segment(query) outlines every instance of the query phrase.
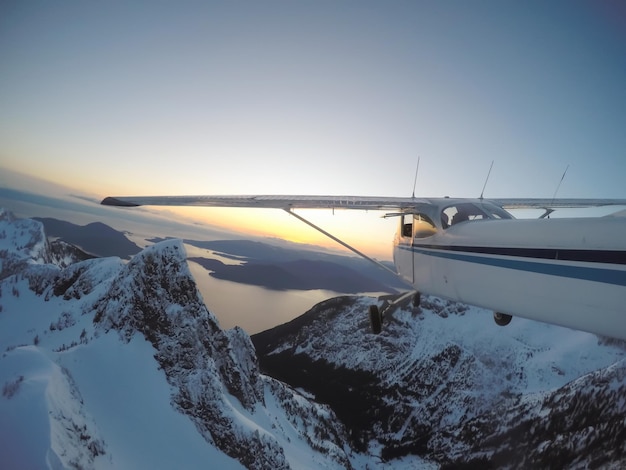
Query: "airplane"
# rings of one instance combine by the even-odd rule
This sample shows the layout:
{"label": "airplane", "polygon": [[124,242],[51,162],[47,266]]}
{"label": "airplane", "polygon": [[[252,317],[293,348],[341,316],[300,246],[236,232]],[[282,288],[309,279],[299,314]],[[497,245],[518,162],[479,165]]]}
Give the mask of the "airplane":
{"label": "airplane", "polygon": [[[496,324],[505,326],[516,316],[567,327],[626,341],[626,217],[615,216],[562,218],[549,218],[555,209],[609,206],[626,206],[626,199],[494,199],[337,196],[217,195],[212,196],[148,196],[106,197],[102,205],[129,207],[145,205],[268,208],[282,209],[359,255],[399,276],[415,288],[381,308],[372,304],[369,313],[373,333],[380,333],[384,315],[412,299],[416,307],[423,293],[492,310]],[[399,222],[393,245],[394,271],[317,226],[294,211],[296,209],[350,209],[374,211],[392,211],[383,217],[397,217]],[[543,209],[543,214],[536,219],[515,219],[509,209]]]}

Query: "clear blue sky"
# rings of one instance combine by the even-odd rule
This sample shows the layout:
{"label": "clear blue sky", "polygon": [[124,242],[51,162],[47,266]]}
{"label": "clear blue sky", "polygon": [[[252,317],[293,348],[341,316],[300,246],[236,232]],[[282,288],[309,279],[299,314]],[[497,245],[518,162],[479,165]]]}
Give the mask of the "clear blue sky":
{"label": "clear blue sky", "polygon": [[485,196],[551,197],[567,164],[571,165],[558,196],[626,198],[626,3],[619,1],[197,1],[25,2],[12,0],[0,2],[0,165],[87,191],[93,195],[241,193],[411,195],[417,155],[421,156],[417,196],[478,196],[492,160],[496,161]]}

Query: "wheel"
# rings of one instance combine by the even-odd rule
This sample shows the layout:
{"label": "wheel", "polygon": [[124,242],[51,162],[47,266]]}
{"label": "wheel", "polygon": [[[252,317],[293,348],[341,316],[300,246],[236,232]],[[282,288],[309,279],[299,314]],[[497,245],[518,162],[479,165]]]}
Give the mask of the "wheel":
{"label": "wheel", "polygon": [[501,326],[505,326],[509,324],[512,320],[512,316],[510,315],[498,312],[494,312],[494,319],[497,325]]}
{"label": "wheel", "polygon": [[379,334],[382,329],[382,316],[379,309],[377,305],[370,305],[369,309],[369,313],[370,323],[371,329],[374,334]]}
{"label": "wheel", "polygon": [[421,300],[421,296],[420,292],[416,292],[413,297],[413,306],[415,307],[419,307]]}

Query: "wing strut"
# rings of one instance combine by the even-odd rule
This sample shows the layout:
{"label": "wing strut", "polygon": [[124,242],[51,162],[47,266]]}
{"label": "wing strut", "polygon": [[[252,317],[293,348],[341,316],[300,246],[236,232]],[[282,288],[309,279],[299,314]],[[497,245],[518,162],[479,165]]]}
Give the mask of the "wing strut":
{"label": "wing strut", "polygon": [[399,277],[398,273],[393,270],[380,262],[370,257],[336,237],[303,217],[296,213],[290,208],[283,208],[286,212],[333,240],[363,258],[386,270],[396,276]]}

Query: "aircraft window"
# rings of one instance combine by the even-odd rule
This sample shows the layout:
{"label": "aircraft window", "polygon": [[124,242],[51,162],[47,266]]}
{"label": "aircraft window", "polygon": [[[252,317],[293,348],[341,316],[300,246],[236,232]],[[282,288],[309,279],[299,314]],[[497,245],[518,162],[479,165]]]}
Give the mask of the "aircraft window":
{"label": "aircraft window", "polygon": [[402,218],[402,236],[405,237],[412,237],[413,233],[413,226],[411,218],[409,215],[403,215]]}
{"label": "aircraft window", "polygon": [[436,233],[436,229],[435,225],[429,217],[423,214],[415,214],[413,219],[414,233],[414,238],[423,238],[431,236]]}
{"label": "aircraft window", "polygon": [[480,208],[471,203],[463,203],[453,206],[449,206],[442,211],[442,226],[446,228],[452,225],[466,221],[481,220],[485,220],[490,218],[487,213],[483,212]]}

